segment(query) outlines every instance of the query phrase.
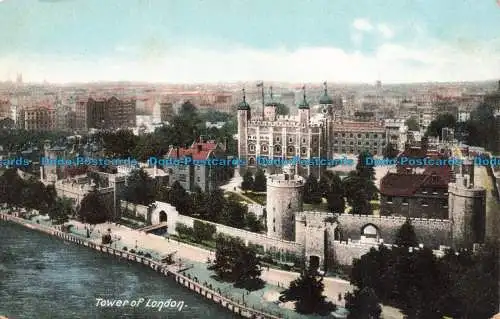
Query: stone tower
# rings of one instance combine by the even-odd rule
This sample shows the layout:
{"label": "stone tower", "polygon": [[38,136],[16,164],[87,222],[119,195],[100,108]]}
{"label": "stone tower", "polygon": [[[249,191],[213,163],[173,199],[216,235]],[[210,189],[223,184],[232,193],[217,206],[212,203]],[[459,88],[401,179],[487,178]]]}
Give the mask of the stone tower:
{"label": "stone tower", "polygon": [[275,102],[273,98],[273,94],[272,87],[270,87],[270,101],[267,103],[265,103],[264,110],[264,120],[267,121],[276,121],[278,103]]}
{"label": "stone tower", "polygon": [[303,91],[303,99],[300,103],[298,107],[299,121],[302,125],[306,125],[309,124],[310,116],[310,107],[308,101],[307,103],[306,94],[306,90],[304,85],[302,89]]}
{"label": "stone tower", "polygon": [[[56,164],[44,165],[41,162],[40,170],[41,182],[48,184],[54,184],[58,180],[64,178],[63,173],[63,165]],[[50,141],[46,140],[44,146],[44,155],[45,159],[57,160],[58,159],[65,159],[66,151],[64,147],[55,146],[51,146]]]}
{"label": "stone tower", "polygon": [[486,190],[483,188],[475,187],[473,181],[474,172],[474,167],[466,160],[462,169],[462,173],[457,175],[455,183],[450,183],[448,188],[449,196],[449,218],[452,223],[452,237],[453,245],[457,248],[462,247],[467,248],[471,248],[474,243],[483,243],[485,238],[486,200]]}
{"label": "stone tower", "polygon": [[[247,143],[248,139],[248,122],[251,116],[250,105],[246,101],[245,91],[243,88],[243,100],[239,103],[238,108],[238,153],[241,160],[247,160],[248,147]],[[243,174],[245,167],[240,166],[239,169],[240,174]]]}
{"label": "stone tower", "polygon": [[119,217],[120,213],[120,200],[122,200],[126,186],[126,177],[122,175],[116,174],[109,174],[108,177],[109,186],[113,188],[113,212],[114,216],[113,217],[114,219]]}
{"label": "stone tower", "polygon": [[267,203],[266,207],[267,217],[267,230],[268,236],[290,241],[295,241],[295,213],[303,210],[303,190],[305,182],[303,178],[295,174],[292,168],[289,166],[284,169],[284,174],[270,175],[267,180]]}

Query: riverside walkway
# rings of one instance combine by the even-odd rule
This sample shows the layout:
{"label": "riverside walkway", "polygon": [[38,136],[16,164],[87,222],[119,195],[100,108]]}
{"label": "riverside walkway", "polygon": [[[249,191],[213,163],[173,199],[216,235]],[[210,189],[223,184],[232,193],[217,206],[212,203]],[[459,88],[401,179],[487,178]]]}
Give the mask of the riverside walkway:
{"label": "riverside walkway", "polygon": [[248,318],[271,319],[279,319],[280,317],[269,314],[259,311],[247,306],[242,305],[231,299],[223,296],[217,292],[209,288],[204,286],[195,280],[178,272],[175,268],[181,266],[175,265],[167,265],[155,260],[131,252],[110,247],[110,246],[96,243],[80,236],[64,232],[52,227],[39,224],[33,222],[16,216],[16,213],[8,214],[4,212],[0,212],[0,220],[9,221],[22,225],[31,229],[40,231],[73,243],[88,247],[95,250],[129,260],[141,263],[162,274],[173,279],[179,284],[222,306],[232,312],[242,317]]}

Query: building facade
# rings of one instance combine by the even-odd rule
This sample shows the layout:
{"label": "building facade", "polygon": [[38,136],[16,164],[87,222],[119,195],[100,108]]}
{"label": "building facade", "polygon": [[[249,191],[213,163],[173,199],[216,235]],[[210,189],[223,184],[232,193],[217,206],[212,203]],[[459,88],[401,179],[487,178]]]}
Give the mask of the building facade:
{"label": "building facade", "polygon": [[[171,165],[164,168],[169,176],[169,185],[172,186],[175,182],[179,182],[182,187],[188,191],[194,191],[198,187],[204,192],[209,192],[215,190],[224,181],[224,170],[229,166],[218,166],[202,164],[198,165],[189,164],[185,165]],[[226,159],[225,148],[221,145],[211,140],[206,142],[200,139],[187,148],[175,147],[171,146],[166,158],[168,160],[183,160],[188,157],[195,161],[206,161],[216,159],[222,160]]]}

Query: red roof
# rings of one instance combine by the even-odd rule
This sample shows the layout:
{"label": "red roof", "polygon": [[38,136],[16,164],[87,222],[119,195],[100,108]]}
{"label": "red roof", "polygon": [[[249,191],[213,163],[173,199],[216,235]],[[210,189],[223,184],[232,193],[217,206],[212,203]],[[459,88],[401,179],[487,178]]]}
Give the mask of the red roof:
{"label": "red roof", "polygon": [[171,148],[167,156],[167,157],[171,158],[178,159],[186,157],[191,157],[195,160],[204,160],[208,159],[211,154],[217,147],[217,143],[214,141],[210,141],[206,142],[196,142],[192,144],[190,148],[177,148],[175,147]]}
{"label": "red roof", "polygon": [[427,187],[444,189],[447,189],[452,176],[451,168],[447,166],[428,166],[422,174],[387,173],[381,181],[380,186],[380,194],[387,196],[401,196],[408,197],[414,195],[420,188]]}

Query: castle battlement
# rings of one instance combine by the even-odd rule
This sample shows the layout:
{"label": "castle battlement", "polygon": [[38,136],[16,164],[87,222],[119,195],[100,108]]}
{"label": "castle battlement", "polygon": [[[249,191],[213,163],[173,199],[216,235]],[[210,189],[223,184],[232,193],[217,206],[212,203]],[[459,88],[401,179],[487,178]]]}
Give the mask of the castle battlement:
{"label": "castle battlement", "polygon": [[301,187],[305,184],[305,180],[301,177],[299,175],[277,174],[276,175],[272,175],[267,178],[267,184],[268,186],[279,187]]}
{"label": "castle battlement", "polygon": [[249,121],[248,122],[248,126],[254,126],[275,127],[297,127],[295,128],[302,127],[304,128],[309,127],[321,127],[324,125],[321,123],[302,123],[294,121],[265,121],[255,120],[251,120]]}
{"label": "castle battlement", "polygon": [[278,121],[298,121],[298,117],[294,115],[278,115],[277,118]]}
{"label": "castle battlement", "polygon": [[[371,221],[378,222],[386,220],[387,221],[395,221],[404,223],[407,219],[407,217],[399,216],[385,216],[363,215],[343,214],[339,214],[339,221],[343,220],[366,220],[367,222]],[[409,219],[412,221],[419,221],[433,223],[448,223],[451,221],[447,219],[442,219],[420,218],[413,218],[413,217]]]}
{"label": "castle battlement", "polygon": [[484,188],[471,186],[472,187],[468,188],[460,184],[456,183],[450,183],[448,186],[448,191],[449,193],[457,196],[466,197],[482,197],[486,196],[486,191]]}

